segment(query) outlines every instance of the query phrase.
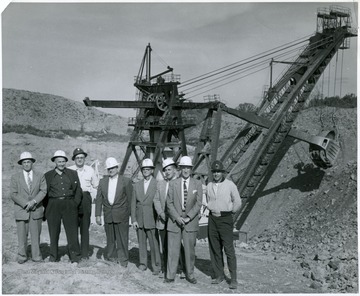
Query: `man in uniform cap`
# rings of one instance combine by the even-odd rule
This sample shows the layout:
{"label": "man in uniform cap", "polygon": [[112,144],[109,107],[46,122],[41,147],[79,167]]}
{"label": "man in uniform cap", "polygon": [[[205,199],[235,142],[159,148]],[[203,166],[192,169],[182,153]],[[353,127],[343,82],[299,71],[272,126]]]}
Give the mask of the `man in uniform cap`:
{"label": "man in uniform cap", "polygon": [[58,252],[58,243],[61,227],[61,220],[64,226],[68,243],[69,256],[71,263],[79,262],[81,258],[78,236],[78,207],[81,201],[82,196],[82,192],[78,175],[75,171],[66,168],[66,163],[68,160],[64,151],[58,149],[50,160],[55,163],[55,168],[45,173],[45,177],[47,184],[47,194],[48,202],[45,213],[48,224],[50,239],[50,262],[55,262],[59,261]]}
{"label": "man in uniform cap", "polygon": [[156,238],[156,214],[153,203],[154,197],[156,192],[157,184],[156,180],[152,175],[154,170],[154,166],[151,159],[145,158],[141,164],[141,171],[144,178],[135,184],[134,186],[131,209],[131,218],[132,224],[136,230],[138,236],[140,264],[138,268],[144,272],[147,268],[147,238],[149,241],[152,269],[153,275],[159,275],[161,268],[161,261],[158,241]]}
{"label": "man in uniform cap", "polygon": [[224,249],[227,259],[228,266],[231,277],[229,288],[232,289],[237,289],[237,267],[235,251],[233,243],[233,214],[237,212],[241,206],[241,199],[236,185],[231,181],[225,178],[224,174],[225,172],[222,162],[217,160],[212,163],[211,169],[213,180],[207,184],[207,206],[209,210],[208,231],[208,235],[210,255],[212,265],[215,276],[211,284],[220,284],[225,278],[224,272],[223,249]]}
{"label": "man in uniform cap", "polygon": [[168,235],[168,251],[167,278],[163,281],[166,283],[174,282],[175,277],[179,261],[181,244],[182,241],[184,246],[186,276],[187,280],[193,284],[198,283],[194,276],[195,252],[196,239],[199,228],[199,214],[202,203],[202,196],[203,194],[202,185],[200,181],[190,177],[192,170],[192,163],[191,158],[187,156],[183,156],[180,160],[179,166],[181,171],[181,176],[170,182],[167,198],[167,209],[169,216],[167,225]]}
{"label": "man in uniform cap", "polygon": [[28,260],[27,253],[27,246],[28,234],[30,230],[31,242],[31,248],[32,260],[36,262],[42,262],[42,257],[39,246],[40,244],[40,237],[42,225],[43,211],[43,206],[42,201],[46,194],[46,182],[43,174],[32,169],[35,160],[29,152],[22,152],[18,164],[22,166],[22,170],[11,177],[10,195],[12,200],[14,201],[14,211],[17,229],[18,241],[18,263],[21,264]]}
{"label": "man in uniform cap", "polygon": [[99,181],[97,176],[93,168],[85,164],[85,159],[87,155],[81,148],[76,148],[73,152],[72,160],[76,163],[68,168],[77,171],[77,172],[82,190],[82,199],[79,208],[79,223],[81,239],[81,253],[82,259],[89,259],[89,230],[91,218],[91,211],[92,203],[96,197],[97,188]]}
{"label": "man in uniform cap", "polygon": [[129,223],[132,189],[132,184],[130,179],[119,174],[119,164],[114,157],[108,157],[105,162],[108,175],[103,177],[100,181],[97,192],[97,196],[95,201],[96,207],[95,209],[96,223],[101,226],[101,216],[103,211],[104,219],[104,226],[107,240],[107,244],[106,248],[107,252],[105,259],[119,263],[122,267],[127,268],[129,257],[128,247],[129,233]]}

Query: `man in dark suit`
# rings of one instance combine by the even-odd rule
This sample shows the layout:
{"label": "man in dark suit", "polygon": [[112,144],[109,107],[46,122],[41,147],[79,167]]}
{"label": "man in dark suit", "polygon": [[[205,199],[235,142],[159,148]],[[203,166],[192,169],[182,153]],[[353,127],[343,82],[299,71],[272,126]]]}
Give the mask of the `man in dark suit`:
{"label": "man in dark suit", "polygon": [[185,255],[186,277],[189,282],[193,284],[198,283],[194,276],[195,252],[196,239],[199,228],[199,214],[202,203],[202,196],[203,194],[202,185],[200,181],[190,177],[192,169],[192,163],[191,158],[187,156],[183,156],[180,160],[179,166],[181,171],[181,176],[170,182],[167,199],[167,208],[169,216],[167,225],[168,235],[168,254],[167,277],[164,282],[168,283],[173,282],[175,277],[179,260],[181,241],[183,242]]}
{"label": "man in dark suit", "polygon": [[101,226],[101,214],[104,214],[104,224],[107,241],[106,251],[107,249],[106,259],[112,261],[119,263],[122,267],[127,267],[129,258],[128,246],[129,234],[129,224],[130,210],[132,191],[132,185],[130,179],[119,174],[119,164],[115,158],[110,157],[106,159],[106,167],[108,172],[108,176],[104,176],[100,181],[95,202],[96,206],[95,209],[96,223]]}
{"label": "man in dark suit", "polygon": [[158,241],[156,238],[156,214],[153,202],[157,186],[157,181],[152,177],[154,166],[151,159],[144,159],[141,165],[141,169],[144,179],[135,184],[133,193],[131,209],[131,220],[133,225],[137,232],[139,247],[139,252],[140,262],[139,269],[145,271],[147,268],[147,238],[149,241],[152,267],[153,275],[159,275],[161,268],[161,261]]}
{"label": "man in dark suit", "polygon": [[81,201],[82,196],[82,192],[77,172],[66,168],[66,163],[68,160],[64,151],[58,150],[51,159],[56,165],[55,169],[48,171],[45,175],[47,186],[47,194],[48,202],[46,208],[45,214],[48,224],[50,239],[50,262],[55,262],[59,261],[58,254],[58,243],[61,227],[61,220],[64,226],[68,243],[69,255],[70,260],[72,263],[79,262],[81,258],[78,236],[78,207]]}
{"label": "man in dark suit", "polygon": [[32,260],[36,262],[41,262],[42,258],[39,245],[40,245],[40,237],[42,225],[43,212],[43,206],[42,201],[46,194],[46,182],[43,174],[31,169],[35,160],[29,152],[22,152],[18,164],[22,166],[22,171],[15,174],[11,177],[11,198],[14,202],[14,211],[16,222],[19,248],[18,246],[18,263],[21,264],[28,260],[26,252],[27,248],[28,234],[30,230]]}

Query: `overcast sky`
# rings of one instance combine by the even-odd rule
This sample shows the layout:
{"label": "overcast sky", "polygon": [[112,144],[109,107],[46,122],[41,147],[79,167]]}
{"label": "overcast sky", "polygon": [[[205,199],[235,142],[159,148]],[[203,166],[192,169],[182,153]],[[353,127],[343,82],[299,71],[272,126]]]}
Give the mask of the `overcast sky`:
{"label": "overcast sky", "polygon": [[[314,34],[316,30],[316,14],[319,7],[329,7],[332,3],[240,3],[114,3],[21,3],[11,2],[2,13],[2,63],[3,87],[20,89],[58,95],[81,102],[87,95],[90,99],[135,100],[134,76],[137,75],[146,45],[150,43],[153,50],[153,63],[159,72],[166,70],[167,65],[174,67],[174,74],[180,74],[182,82],[301,38]],[[222,100],[230,107],[235,107],[240,103],[246,102],[258,104],[265,85],[269,84],[269,68],[258,73],[211,91],[207,94],[219,94]],[[342,85],[342,95],[349,93],[356,93],[356,81],[357,38],[351,38],[351,47],[338,57],[338,66],[334,61],[330,67],[340,69],[340,61],[343,60]],[[319,87],[327,96],[330,89],[330,95],[339,94],[340,86],[334,87],[334,74],[330,74],[330,83]],[[352,9],[353,27],[358,27],[357,2],[337,2],[336,4]],[[132,110],[123,110],[120,114],[127,117],[136,114]],[[202,102],[205,93],[191,99]],[[340,81],[340,73],[336,79]]]}

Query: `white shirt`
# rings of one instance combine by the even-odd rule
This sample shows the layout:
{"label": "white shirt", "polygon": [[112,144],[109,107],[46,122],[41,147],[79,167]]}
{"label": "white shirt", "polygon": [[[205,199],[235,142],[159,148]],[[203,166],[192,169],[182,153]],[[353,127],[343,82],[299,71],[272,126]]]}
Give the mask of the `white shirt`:
{"label": "white shirt", "polygon": [[113,205],[115,198],[116,191],[118,179],[118,174],[116,174],[113,178],[109,177],[108,192],[108,200],[111,206],[112,205]]}
{"label": "white shirt", "polygon": [[220,183],[213,183],[213,189],[215,193],[215,195],[216,195],[219,184]]}
{"label": "white shirt", "polygon": [[27,171],[23,170],[24,177],[27,185],[29,187],[28,179],[30,176],[30,180],[33,181],[33,173],[32,169],[30,172],[25,172]]}
{"label": "white shirt", "polygon": [[152,176],[150,176],[150,178],[148,180],[144,179],[144,193],[146,194],[148,188],[151,180],[152,178]]}
{"label": "white shirt", "polygon": [[93,200],[96,198],[97,189],[99,182],[99,178],[97,177],[93,168],[87,165],[85,165],[81,168],[80,168],[75,165],[74,165],[67,168],[77,171],[80,182],[81,187],[83,191],[89,191]]}
{"label": "white shirt", "polygon": [[186,187],[189,195],[189,184],[190,178],[189,176],[186,180],[183,178],[181,178],[182,182],[181,183],[182,201],[182,209],[185,210],[184,201],[184,180],[186,184]]}

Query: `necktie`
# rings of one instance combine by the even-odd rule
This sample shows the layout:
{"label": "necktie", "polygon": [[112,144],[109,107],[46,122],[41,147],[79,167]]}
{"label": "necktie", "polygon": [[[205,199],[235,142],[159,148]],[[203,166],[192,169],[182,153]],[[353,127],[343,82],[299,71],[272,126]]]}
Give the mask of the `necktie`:
{"label": "necktie", "polygon": [[32,189],[32,181],[30,176],[30,172],[28,172],[28,178],[27,182],[28,180],[28,186],[30,192]]}
{"label": "necktie", "polygon": [[186,180],[184,180],[184,184],[183,188],[184,194],[184,210],[186,207],[187,197],[188,193],[186,184]]}
{"label": "necktie", "polygon": [[167,180],[166,183],[166,192],[165,196],[167,196],[169,185],[169,180]]}

